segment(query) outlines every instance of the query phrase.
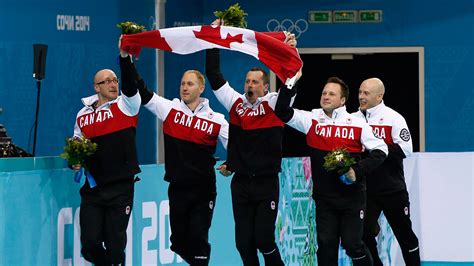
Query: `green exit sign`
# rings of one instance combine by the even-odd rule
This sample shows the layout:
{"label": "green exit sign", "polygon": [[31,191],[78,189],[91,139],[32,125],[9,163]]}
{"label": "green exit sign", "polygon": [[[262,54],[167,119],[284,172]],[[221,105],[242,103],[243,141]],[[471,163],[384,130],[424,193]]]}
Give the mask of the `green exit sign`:
{"label": "green exit sign", "polygon": [[308,22],[311,23],[331,23],[332,21],[332,11],[309,11],[308,14]]}
{"label": "green exit sign", "polygon": [[382,10],[360,10],[359,13],[359,21],[363,23],[368,22],[374,22],[378,23],[382,22]]}
{"label": "green exit sign", "polygon": [[340,23],[344,22],[345,23],[353,23],[357,22],[357,11],[355,10],[337,10],[333,11],[333,22]]}

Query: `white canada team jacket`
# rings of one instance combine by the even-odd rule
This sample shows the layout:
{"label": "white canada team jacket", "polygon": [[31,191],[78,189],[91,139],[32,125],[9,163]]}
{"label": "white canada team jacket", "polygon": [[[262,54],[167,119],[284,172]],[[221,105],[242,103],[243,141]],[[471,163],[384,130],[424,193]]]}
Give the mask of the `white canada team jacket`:
{"label": "white canada team jacket", "polygon": [[187,185],[206,182],[210,183],[215,182],[215,171],[214,169],[215,161],[214,155],[216,148],[218,138],[226,149],[227,147],[229,125],[222,114],[213,111],[209,106],[209,102],[206,98],[201,98],[201,102],[194,112],[190,110],[188,106],[179,99],[169,100],[154,94],[150,101],[144,106],[157,116],[159,120],[163,121],[163,128],[165,148],[165,166],[166,174],[164,180]]}
{"label": "white canada team jacket", "polygon": [[368,194],[375,194],[379,195],[391,193],[403,190],[406,190],[406,186],[403,169],[403,159],[411,155],[413,151],[412,139],[406,121],[399,113],[388,107],[383,102],[378,105],[367,110],[365,116],[360,110],[353,115],[364,119],[372,128],[374,133],[378,138],[383,139],[388,146],[389,154],[387,158],[381,166],[376,169],[368,176],[367,181]]}

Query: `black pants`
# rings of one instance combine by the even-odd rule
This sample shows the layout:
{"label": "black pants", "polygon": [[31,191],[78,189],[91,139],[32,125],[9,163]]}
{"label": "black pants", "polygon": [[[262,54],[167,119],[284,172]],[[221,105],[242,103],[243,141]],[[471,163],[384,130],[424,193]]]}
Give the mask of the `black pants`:
{"label": "black pants", "polygon": [[128,180],[103,186],[98,186],[92,189],[89,186],[87,182],[80,190],[81,198],[80,218],[82,253],[83,257],[88,261],[98,265],[107,265],[125,263],[125,249],[127,241],[126,231],[133,206],[134,188],[133,176]]}
{"label": "black pants", "polygon": [[412,224],[410,218],[410,206],[408,192],[405,190],[391,194],[375,196],[369,195],[367,199],[367,215],[364,226],[364,241],[369,249],[374,260],[374,265],[383,265],[378,255],[376,238],[380,230],[378,223],[378,219],[382,211],[393,231],[396,238],[399,243],[405,263],[408,266],[421,264],[420,259],[418,239],[412,229]]}
{"label": "black pants", "polygon": [[372,260],[369,252],[362,241],[364,216],[366,199],[365,192],[359,192],[353,196],[342,198],[316,197],[316,225],[318,248],[317,253],[318,265],[325,266],[338,266],[338,258],[339,242],[342,246],[346,251],[347,255],[352,259],[353,265],[372,265]]}
{"label": "black pants", "polygon": [[261,176],[251,177],[242,175],[235,173],[231,185],[233,211],[235,223],[235,231],[236,245],[245,266],[254,266],[259,264],[257,249],[264,255],[265,265],[283,265],[277,245],[275,243],[275,223],[278,210],[279,196],[279,180],[278,173],[267,176]]}
{"label": "black pants", "polygon": [[208,265],[211,251],[211,247],[208,241],[208,235],[211,224],[215,204],[216,194],[216,189],[215,184],[198,186],[180,185],[170,183],[168,190],[169,204],[170,208],[171,244],[171,249],[191,265]]}

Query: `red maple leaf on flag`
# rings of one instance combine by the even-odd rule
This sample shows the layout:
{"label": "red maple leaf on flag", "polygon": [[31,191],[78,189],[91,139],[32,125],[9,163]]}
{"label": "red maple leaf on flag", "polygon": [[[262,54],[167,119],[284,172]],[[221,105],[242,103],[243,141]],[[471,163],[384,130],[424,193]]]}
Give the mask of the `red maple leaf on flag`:
{"label": "red maple leaf on flag", "polygon": [[193,31],[196,38],[204,40],[208,42],[220,45],[224,47],[230,48],[230,45],[232,42],[243,43],[243,34],[238,34],[234,36],[233,36],[228,33],[226,37],[223,40],[221,37],[220,30],[220,26],[214,28],[214,27],[208,25],[204,25],[201,27],[201,31]]}

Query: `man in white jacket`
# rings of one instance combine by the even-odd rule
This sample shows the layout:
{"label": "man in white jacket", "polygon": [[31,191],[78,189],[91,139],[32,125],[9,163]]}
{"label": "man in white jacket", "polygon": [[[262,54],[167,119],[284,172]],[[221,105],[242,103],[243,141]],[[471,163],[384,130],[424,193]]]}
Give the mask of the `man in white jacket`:
{"label": "man in white jacket", "polygon": [[[136,87],[131,85],[125,78],[122,83],[122,95],[119,95],[119,81],[115,73],[109,69],[104,69],[97,72],[94,78],[93,83],[96,94],[82,99],[84,106],[77,114],[74,130],[74,137],[84,137],[97,144],[97,151],[85,160],[87,179],[80,190],[81,200],[80,218],[82,254],[86,260],[97,265],[119,265],[125,263],[126,231],[133,205],[135,175],[140,172],[137,157],[135,140],[139,109],[141,100]],[[76,170],[80,170],[81,164],[71,166]],[[120,58],[121,62],[128,59]]]}
{"label": "man in white jacket", "polygon": [[[354,266],[372,266],[372,259],[362,240],[366,201],[366,183],[365,176],[383,162],[388,153],[386,144],[374,136],[370,127],[363,120],[348,113],[345,105],[349,95],[349,89],[343,80],[337,77],[329,77],[323,89],[320,100],[321,107],[310,111],[300,110],[290,107],[290,101],[293,91],[281,87],[275,109],[277,116],[288,125],[305,134],[311,160],[311,165],[313,185],[313,198],[316,204],[316,224],[318,248],[317,253],[318,265],[337,265],[339,243],[345,249]],[[330,171],[323,167],[326,155],[335,150],[341,148],[345,149],[356,162],[345,174],[341,175],[335,171]]]}
{"label": "man in white jacket", "polygon": [[145,84],[131,61],[121,61],[122,76],[133,77],[142,98],[142,105],[158,117],[163,123],[165,158],[165,181],[169,182],[168,194],[170,207],[171,249],[183,258],[189,265],[208,265],[210,257],[211,247],[208,241],[208,234],[211,224],[216,198],[216,178],[214,166],[216,162],[214,156],[218,138],[226,149],[227,145],[228,133],[228,123],[223,115],[212,110],[209,105],[209,101],[201,96],[205,88],[205,78],[198,70],[188,70],[183,74],[180,84],[180,99],[168,100],[147,89]]}
{"label": "man in white jacket", "polygon": [[359,100],[360,106],[359,111],[354,114],[366,120],[377,137],[384,140],[389,150],[388,156],[382,164],[367,176],[367,208],[364,226],[364,241],[371,252],[375,265],[383,265],[378,255],[376,237],[380,230],[377,222],[382,210],[400,245],[406,265],[420,265],[420,257],[418,239],[412,229],[412,224],[410,218],[410,210],[409,197],[405,181],[403,169],[403,159],[412,154],[412,140],[405,119],[398,113],[384,104],[383,99],[385,88],[383,82],[377,78],[371,78],[363,81],[359,89]]}

